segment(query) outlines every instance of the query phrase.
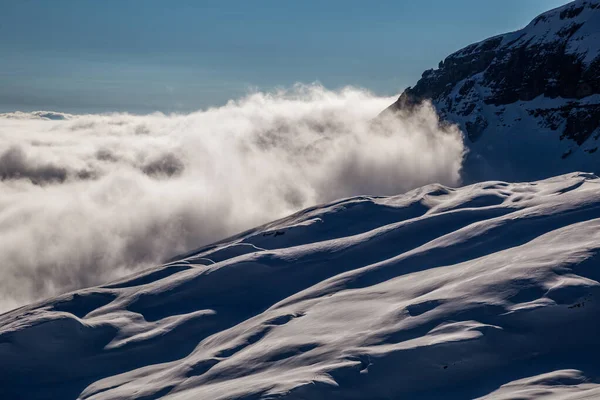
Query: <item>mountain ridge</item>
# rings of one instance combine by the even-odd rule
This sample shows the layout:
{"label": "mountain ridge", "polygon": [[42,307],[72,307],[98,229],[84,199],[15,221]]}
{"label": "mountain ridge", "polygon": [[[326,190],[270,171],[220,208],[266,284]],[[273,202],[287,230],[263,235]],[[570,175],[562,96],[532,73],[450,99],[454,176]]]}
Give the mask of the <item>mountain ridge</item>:
{"label": "mountain ridge", "polygon": [[311,208],[170,262],[111,283],[62,295],[0,315],[0,389],[12,399],[187,399],[198,398],[225,399],[322,399],[389,398],[394,395],[433,400],[443,390],[451,400],[479,397],[494,399],[496,387],[509,397],[522,388],[561,392],[566,389],[585,394],[600,392],[599,371],[594,365],[600,290],[598,269],[600,212],[600,178],[592,174],[574,173],[533,183],[484,182],[457,189],[434,184],[398,196],[350,198]]}
{"label": "mountain ridge", "polygon": [[576,170],[598,171],[600,160],[598,151],[600,134],[600,0],[578,0],[541,14],[523,29],[489,38],[470,45],[450,55],[434,69],[427,70],[414,87],[407,88],[396,102],[385,111],[390,112],[408,108],[423,101],[431,101],[442,119],[458,124],[464,132],[471,153],[467,158],[464,169],[466,182],[489,179],[522,180],[540,179]]}

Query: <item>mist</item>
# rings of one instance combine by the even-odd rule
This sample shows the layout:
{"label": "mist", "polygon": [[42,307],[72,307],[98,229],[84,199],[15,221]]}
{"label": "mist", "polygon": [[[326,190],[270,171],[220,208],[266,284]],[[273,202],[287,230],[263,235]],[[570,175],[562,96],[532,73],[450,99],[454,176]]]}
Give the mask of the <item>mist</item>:
{"label": "mist", "polygon": [[464,150],[462,134],[455,126],[440,123],[431,105],[425,104],[399,117],[374,118],[394,100],[351,87],[334,92],[317,85],[298,85],[290,89],[269,93],[253,93],[220,107],[187,114],[129,115],[124,113],[80,115],[46,112],[0,114],[0,310],[6,310],[41,298],[87,286],[103,283],[211,242],[312,205],[354,195],[394,195],[430,182],[458,185]]}

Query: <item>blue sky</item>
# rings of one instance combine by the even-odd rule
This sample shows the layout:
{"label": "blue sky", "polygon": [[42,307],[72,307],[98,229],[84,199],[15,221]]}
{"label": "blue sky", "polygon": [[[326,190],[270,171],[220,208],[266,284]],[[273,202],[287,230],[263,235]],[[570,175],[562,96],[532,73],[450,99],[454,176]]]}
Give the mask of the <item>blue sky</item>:
{"label": "blue sky", "polygon": [[318,81],[330,89],[353,84],[383,95],[391,95],[416,82],[423,70],[434,67],[448,54],[466,45],[493,35],[520,28],[538,14],[567,2],[563,0],[431,0],[364,1],[360,0],[249,1],[64,0],[0,0],[0,111],[51,110],[73,112],[129,111],[134,113],[188,111],[224,104],[228,99],[238,98],[251,90],[269,90],[275,87]]}

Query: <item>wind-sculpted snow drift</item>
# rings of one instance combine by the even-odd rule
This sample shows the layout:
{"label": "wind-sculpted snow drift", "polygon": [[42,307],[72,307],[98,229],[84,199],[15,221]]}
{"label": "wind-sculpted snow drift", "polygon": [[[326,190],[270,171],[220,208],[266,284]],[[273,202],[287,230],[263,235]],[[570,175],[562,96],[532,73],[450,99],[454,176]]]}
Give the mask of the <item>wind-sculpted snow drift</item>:
{"label": "wind-sculpted snow drift", "polygon": [[396,197],[356,197],[314,207],[174,259],[169,263],[102,286],[81,290],[21,308],[0,316],[0,390],[6,399],[275,399],[472,399],[578,399],[599,397],[600,271],[600,179],[592,174],[576,173],[533,183],[484,182],[458,189],[432,184]]}
{"label": "wind-sculpted snow drift", "polygon": [[287,91],[254,94],[221,107],[183,115],[74,115],[45,112],[0,114],[0,311],[64,292],[101,283],[159,263],[178,254],[319,203],[360,194],[395,194],[432,182],[457,184],[464,150],[461,132],[452,125],[441,127],[431,105],[398,119],[391,118],[373,123],[372,119],[391,101],[354,88],[331,92],[320,86],[298,86]]}

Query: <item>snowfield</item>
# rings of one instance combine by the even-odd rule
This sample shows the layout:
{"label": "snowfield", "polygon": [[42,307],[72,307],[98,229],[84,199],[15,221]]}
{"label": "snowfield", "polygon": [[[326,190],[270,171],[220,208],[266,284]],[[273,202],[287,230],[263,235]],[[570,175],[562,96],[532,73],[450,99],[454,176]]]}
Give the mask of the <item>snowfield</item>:
{"label": "snowfield", "polygon": [[0,399],[275,399],[600,399],[600,346],[600,179],[592,174],[575,173],[532,183],[484,182],[458,189],[432,184],[396,197],[355,197],[315,207],[179,257],[164,265],[106,285],[77,291],[0,315]]}

